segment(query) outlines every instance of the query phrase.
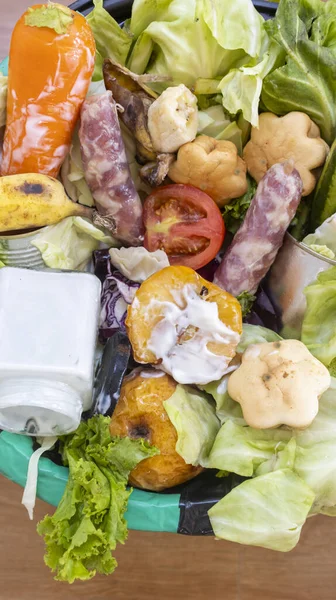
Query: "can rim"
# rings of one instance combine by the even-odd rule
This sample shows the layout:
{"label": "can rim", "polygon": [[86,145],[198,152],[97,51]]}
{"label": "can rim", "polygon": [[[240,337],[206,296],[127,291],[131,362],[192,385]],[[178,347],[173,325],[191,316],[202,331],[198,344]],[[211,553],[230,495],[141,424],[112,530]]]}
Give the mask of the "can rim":
{"label": "can rim", "polygon": [[302,242],[297,241],[290,233],[286,232],[286,238],[290,240],[290,242],[300,248],[302,251],[307,253],[322,261],[322,262],[326,262],[333,266],[336,266],[336,259],[331,259],[322,255],[319,253],[313,250],[308,246]]}
{"label": "can rim", "polygon": [[29,233],[25,233],[10,235],[2,235],[0,232],[0,240],[11,240],[16,239],[27,238],[32,237],[39,233],[48,227],[49,226],[44,226],[44,227],[36,229],[35,229]]}

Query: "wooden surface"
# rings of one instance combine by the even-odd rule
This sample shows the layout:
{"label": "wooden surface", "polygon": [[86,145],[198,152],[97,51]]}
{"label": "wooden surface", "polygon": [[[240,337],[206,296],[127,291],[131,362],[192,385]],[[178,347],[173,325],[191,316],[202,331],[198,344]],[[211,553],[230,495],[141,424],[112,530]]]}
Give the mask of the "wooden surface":
{"label": "wooden surface", "polygon": [[[284,554],[217,541],[212,538],[191,538],[178,535],[130,532],[126,545],[115,552],[120,565],[112,577],[99,577],[89,582],[70,586],[54,581],[43,561],[43,541],[35,532],[36,523],[31,523],[24,508],[20,505],[22,489],[0,476],[0,600],[77,600],[183,600],[187,599],[200,600],[336,600],[336,520],[321,517],[310,519],[305,526],[299,546],[292,553]],[[8,52],[10,32],[15,21],[26,7],[26,0],[0,0],[0,56],[5,56]],[[41,519],[51,508],[39,500],[36,510],[36,520]]]}

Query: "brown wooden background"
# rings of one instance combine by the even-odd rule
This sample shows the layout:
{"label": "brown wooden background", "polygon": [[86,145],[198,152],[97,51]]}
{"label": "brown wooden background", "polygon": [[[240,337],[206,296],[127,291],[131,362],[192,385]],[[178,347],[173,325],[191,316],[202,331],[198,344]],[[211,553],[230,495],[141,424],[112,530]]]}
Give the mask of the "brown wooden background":
{"label": "brown wooden background", "polygon": [[[112,577],[98,577],[90,582],[69,586],[55,581],[43,563],[43,541],[35,532],[35,523],[31,523],[24,508],[20,505],[22,489],[0,477],[0,600],[106,600],[186,600],[336,600],[336,520],[321,517],[309,519],[306,525],[299,545],[293,552],[284,554],[217,541],[211,538],[193,538],[170,534],[130,532],[128,542],[115,553],[120,564]],[[10,32],[16,20],[25,9],[29,0],[0,0],[0,56],[5,56],[8,52]],[[41,519],[50,508],[39,500],[36,511],[36,520]]]}

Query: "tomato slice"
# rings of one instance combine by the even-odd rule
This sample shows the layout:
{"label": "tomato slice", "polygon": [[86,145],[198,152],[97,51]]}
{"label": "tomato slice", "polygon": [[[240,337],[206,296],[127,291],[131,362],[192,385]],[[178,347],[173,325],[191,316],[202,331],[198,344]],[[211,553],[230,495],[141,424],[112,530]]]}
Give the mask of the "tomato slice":
{"label": "tomato slice", "polygon": [[209,263],[219,251],[223,243],[225,232],[224,222],[220,210],[211,197],[194,186],[181,184],[172,184],[155,189],[146,199],[144,205],[144,222],[146,230],[144,242],[145,248],[150,251],[161,249],[167,253],[171,265],[180,265],[189,267],[195,270],[199,269]]}

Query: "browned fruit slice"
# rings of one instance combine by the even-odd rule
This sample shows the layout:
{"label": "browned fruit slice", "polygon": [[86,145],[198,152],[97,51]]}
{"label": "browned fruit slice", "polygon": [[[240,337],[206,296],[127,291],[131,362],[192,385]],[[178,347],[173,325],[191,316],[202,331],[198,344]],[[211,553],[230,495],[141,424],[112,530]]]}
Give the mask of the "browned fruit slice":
{"label": "browned fruit slice", "polygon": [[134,438],[143,438],[159,449],[160,454],[143,460],[130,474],[129,481],[131,485],[148,490],[159,491],[178,485],[194,477],[201,472],[202,468],[188,465],[176,451],[177,434],[163,406],[163,402],[171,397],[176,387],[176,383],[170,376],[147,369],[125,379],[121,389],[120,397],[111,420],[110,431],[112,435]]}

